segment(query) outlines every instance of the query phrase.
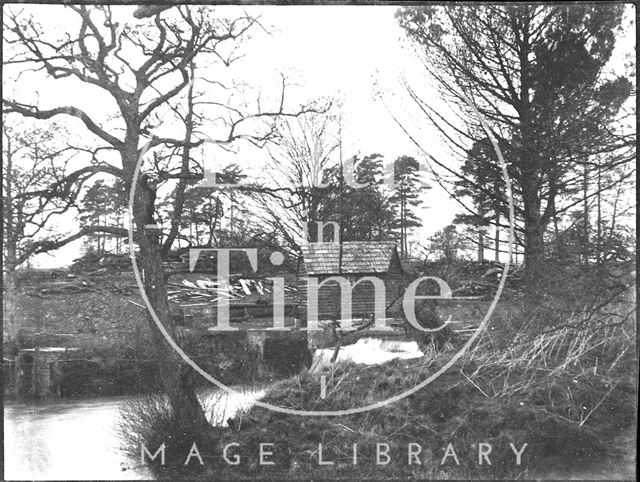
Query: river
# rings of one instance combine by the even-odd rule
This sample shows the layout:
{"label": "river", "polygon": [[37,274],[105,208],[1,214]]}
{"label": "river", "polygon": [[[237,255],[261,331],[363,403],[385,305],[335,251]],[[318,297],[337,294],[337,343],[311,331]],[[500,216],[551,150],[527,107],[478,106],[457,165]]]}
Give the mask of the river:
{"label": "river", "polygon": [[[110,397],[42,403],[7,403],[4,408],[4,450],[5,480],[120,480],[154,478],[148,467],[126,455],[118,432],[119,410],[123,403],[139,397]],[[361,340],[340,350],[338,360],[364,364],[376,364],[395,358],[414,358],[423,356],[415,342],[391,341],[371,338]],[[233,416],[238,409],[248,408],[253,402],[264,394],[264,390],[237,388],[239,393],[227,395],[217,390],[206,390],[199,394],[211,423],[219,424]],[[312,372],[328,364],[334,349],[324,349],[315,351]]]}
{"label": "river", "polygon": [[[152,479],[153,475],[148,467],[126,455],[118,432],[119,410],[124,402],[136,397],[106,397],[83,400],[42,403],[4,403],[4,480],[113,480]],[[249,406],[262,392],[248,392],[238,396],[225,396],[223,401],[224,413],[210,414],[217,421],[225,420],[240,408]],[[210,391],[204,396],[219,397],[219,392]]]}

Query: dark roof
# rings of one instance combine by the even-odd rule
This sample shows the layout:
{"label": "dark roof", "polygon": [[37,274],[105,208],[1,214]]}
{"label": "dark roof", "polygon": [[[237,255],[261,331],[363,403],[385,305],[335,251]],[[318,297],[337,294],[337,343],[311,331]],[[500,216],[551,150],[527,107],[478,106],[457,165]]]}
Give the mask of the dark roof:
{"label": "dark roof", "polygon": [[[311,275],[328,274],[337,274],[341,273],[348,274],[360,273],[364,274],[387,273],[390,269],[392,258],[397,257],[396,244],[391,242],[359,241],[357,242],[345,242],[341,244],[333,242],[311,243],[301,246],[302,260],[307,274]],[[342,263],[341,270],[339,269],[340,251],[342,245]]]}

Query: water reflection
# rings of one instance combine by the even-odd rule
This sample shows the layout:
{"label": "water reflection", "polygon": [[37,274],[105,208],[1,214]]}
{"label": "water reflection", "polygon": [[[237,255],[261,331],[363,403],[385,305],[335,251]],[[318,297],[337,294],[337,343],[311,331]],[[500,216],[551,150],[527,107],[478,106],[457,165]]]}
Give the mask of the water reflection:
{"label": "water reflection", "polygon": [[[9,480],[109,480],[150,479],[154,476],[147,467],[128,457],[124,452],[118,432],[119,410],[123,402],[134,397],[111,397],[79,401],[47,403],[17,403],[4,404],[4,479]],[[246,408],[264,392],[257,391],[245,392],[240,395],[223,395],[213,390],[199,394],[208,408],[208,415],[214,423],[221,423],[232,415],[240,408]]]}

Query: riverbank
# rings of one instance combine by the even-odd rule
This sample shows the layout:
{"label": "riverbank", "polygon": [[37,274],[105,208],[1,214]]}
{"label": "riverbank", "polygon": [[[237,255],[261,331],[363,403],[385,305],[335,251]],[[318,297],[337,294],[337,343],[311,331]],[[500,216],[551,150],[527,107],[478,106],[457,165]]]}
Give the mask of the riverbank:
{"label": "riverbank", "polygon": [[[215,441],[196,444],[202,463],[193,454],[194,437],[185,434],[177,438],[168,430],[171,413],[160,414],[147,429],[154,435],[148,446],[152,454],[166,441],[166,465],[148,461],[158,477],[173,479],[189,476],[199,478],[294,480],[301,479],[388,479],[411,478],[440,479],[512,479],[585,477],[589,479],[634,480],[636,401],[635,357],[632,349],[635,329],[632,323],[609,328],[577,331],[565,327],[546,334],[504,330],[508,320],[499,319],[498,329],[481,338],[474,348],[426,387],[387,406],[361,413],[332,417],[289,415],[255,406],[228,421],[225,427],[219,427]],[[371,366],[347,362],[304,373],[271,386],[261,401],[295,410],[342,411],[377,403],[410,389],[442,368],[452,356],[451,346],[436,356],[394,360]]]}

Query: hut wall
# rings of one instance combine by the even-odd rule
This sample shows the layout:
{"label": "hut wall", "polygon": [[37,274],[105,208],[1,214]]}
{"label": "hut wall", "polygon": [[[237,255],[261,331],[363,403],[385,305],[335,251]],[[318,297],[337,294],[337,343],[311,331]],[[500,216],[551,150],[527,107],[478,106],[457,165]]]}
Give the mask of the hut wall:
{"label": "hut wall", "polygon": [[[354,274],[344,275],[352,286],[352,315],[357,318],[371,316],[375,311],[376,294],[374,285],[369,281],[362,281],[355,283],[365,277],[370,276],[376,277],[382,280],[385,286],[385,308],[397,295],[397,289],[402,281],[401,276],[397,276],[385,274]],[[335,319],[340,317],[341,309],[341,292],[339,283],[335,281],[328,281],[318,289],[318,319]],[[307,280],[298,278],[298,293],[300,297],[301,305],[300,313],[307,319],[308,303]],[[335,275],[323,275],[316,277],[320,283]]]}
{"label": "hut wall", "polygon": [[307,274],[305,269],[303,261],[301,259],[298,261],[297,276],[297,294],[298,308],[297,312],[300,319],[306,321],[307,319],[307,282],[306,278]]}
{"label": "hut wall", "polygon": [[[375,311],[375,288],[371,282],[363,281],[353,287],[354,283],[364,277],[370,276],[380,278],[385,286],[385,307],[389,306],[392,301],[397,298],[404,286],[403,271],[395,249],[389,267],[387,273],[367,273],[345,274],[341,275],[348,279],[352,286],[352,315],[357,318],[371,316]],[[341,291],[338,282],[331,281],[320,287],[318,294],[318,319],[335,319],[340,317],[341,297]],[[308,318],[308,299],[307,274],[304,261],[300,258],[297,269],[297,279],[299,310],[299,317],[305,322]],[[336,274],[324,274],[320,275],[311,275],[320,283],[330,277],[339,276]],[[392,308],[390,316],[394,316],[402,306],[401,299],[397,299]]]}

